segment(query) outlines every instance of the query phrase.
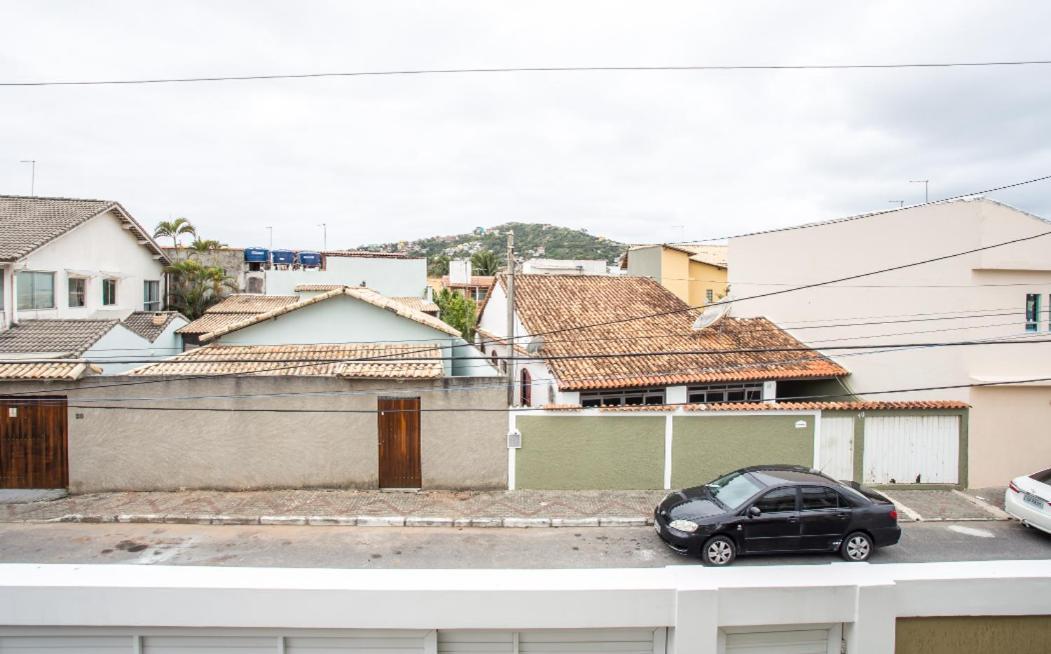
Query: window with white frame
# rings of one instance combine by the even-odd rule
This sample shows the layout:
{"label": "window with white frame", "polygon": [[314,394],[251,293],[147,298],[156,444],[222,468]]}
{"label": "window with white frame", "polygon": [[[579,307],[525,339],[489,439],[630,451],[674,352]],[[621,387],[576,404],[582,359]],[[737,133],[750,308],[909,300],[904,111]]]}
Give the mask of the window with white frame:
{"label": "window with white frame", "polygon": [[18,271],[17,276],[17,306],[19,310],[55,309],[54,282],[54,272]]}
{"label": "window with white frame", "polygon": [[641,389],[622,389],[606,391],[596,391],[580,392],[580,403],[584,407],[627,406],[654,405],[660,405],[665,403],[665,388],[645,388]]}
{"label": "window with white frame", "polygon": [[71,308],[80,308],[86,306],[86,286],[87,280],[82,277],[69,277],[67,281],[68,289],[68,306]]}
{"label": "window with white frame", "polygon": [[762,401],[763,385],[761,381],[756,383],[720,384],[688,387],[687,391],[688,403],[715,403],[745,401]]}
{"label": "window with white frame", "polygon": [[1039,330],[1040,310],[1040,303],[1041,295],[1034,293],[1026,294],[1025,313],[1025,327],[1026,331],[1035,332]]}
{"label": "window with white frame", "polygon": [[157,280],[144,280],[144,301],[143,305],[145,311],[159,311],[161,308],[160,293],[160,282]]}
{"label": "window with white frame", "polygon": [[108,278],[103,280],[102,281],[102,304],[105,306],[117,305],[117,279]]}
{"label": "window with white frame", "polygon": [[714,300],[714,293],[713,289],[706,289],[705,293],[706,297],[706,303],[712,303]]}

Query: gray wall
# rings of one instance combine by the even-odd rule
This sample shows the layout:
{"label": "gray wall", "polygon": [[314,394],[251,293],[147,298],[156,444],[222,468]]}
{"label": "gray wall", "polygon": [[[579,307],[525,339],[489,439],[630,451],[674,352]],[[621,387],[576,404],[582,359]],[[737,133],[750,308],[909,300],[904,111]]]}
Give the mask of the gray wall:
{"label": "gray wall", "polygon": [[[69,396],[69,446],[70,490],[75,493],[121,490],[316,488],[374,488],[378,480],[376,396],[421,397],[422,478],[424,488],[507,488],[506,412],[431,412],[427,409],[505,408],[505,392],[496,378],[459,378],[425,382],[363,381],[302,377],[239,377],[162,380],[156,383],[110,386],[115,383],[142,382],[142,377],[104,377],[78,382],[28,385],[0,384],[0,394],[34,388]],[[283,397],[230,398],[218,396],[299,393]],[[228,411],[228,409],[291,409],[285,412]],[[160,407],[175,407],[179,410],[156,410]]]}

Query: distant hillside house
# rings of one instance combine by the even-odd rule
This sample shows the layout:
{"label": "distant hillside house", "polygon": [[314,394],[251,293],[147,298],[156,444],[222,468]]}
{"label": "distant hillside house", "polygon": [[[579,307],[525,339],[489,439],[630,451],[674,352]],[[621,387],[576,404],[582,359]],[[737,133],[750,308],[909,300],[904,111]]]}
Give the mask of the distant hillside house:
{"label": "distant hillside house", "polygon": [[728,291],[727,246],[698,244],[658,244],[637,246],[628,249],[621,258],[621,267],[628,275],[649,277],[657,281],[688,305],[696,307],[711,303],[725,296]]}
{"label": "distant hillside house", "polygon": [[[515,370],[507,370],[507,278],[500,276],[480,314],[477,341],[492,361],[514,376],[517,404],[541,407],[546,405],[596,407],[735,402],[773,402],[779,398],[817,395],[822,387],[839,387],[834,381],[849,374],[847,370],[816,351],[797,351],[805,346],[765,318],[738,319],[727,316],[698,331],[693,326],[700,313],[651,278],[624,276],[530,275],[515,275]],[[713,354],[693,353],[698,350],[744,350],[774,348],[794,351]]]}
{"label": "distant hillside house", "polygon": [[123,320],[136,311],[160,311],[165,293],[164,269],[169,259],[147,231],[118,203],[114,201],[12,196],[0,196],[0,330],[25,321],[41,319],[53,320],[90,319]]}

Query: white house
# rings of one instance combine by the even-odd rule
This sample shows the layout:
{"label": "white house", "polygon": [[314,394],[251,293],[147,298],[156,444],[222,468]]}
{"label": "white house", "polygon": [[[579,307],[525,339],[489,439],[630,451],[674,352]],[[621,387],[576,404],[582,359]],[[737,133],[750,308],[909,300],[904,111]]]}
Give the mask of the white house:
{"label": "white house", "polygon": [[269,266],[257,271],[246,272],[250,289],[252,277],[260,276],[264,279],[262,286],[268,295],[292,295],[298,285],[316,285],[365,286],[385,296],[392,297],[428,297],[427,270],[426,258],[410,257],[404,254],[361,251],[330,251],[322,254],[322,266],[317,268]]}
{"label": "white house", "polygon": [[[1002,486],[1013,477],[1046,466],[1051,459],[1051,438],[1047,438],[1051,409],[1051,343],[1025,343],[1051,338],[1051,235],[846,282],[736,302],[732,311],[738,316],[767,316],[810,346],[916,344],[921,346],[886,351],[832,352],[833,358],[851,369],[850,387],[858,396],[879,399],[938,398],[970,403],[969,452],[971,487]],[[730,285],[739,301],[759,294],[934,258],[1051,232],[1051,221],[989,199],[975,198],[925,205],[752,234],[731,239],[729,253]],[[937,342],[988,340],[988,345],[932,347]]]}
{"label": "white house", "polygon": [[0,196],[0,330],[28,319],[124,319],[135,311],[161,311],[165,292],[164,269],[169,260],[147,231],[117,202],[79,199]]}

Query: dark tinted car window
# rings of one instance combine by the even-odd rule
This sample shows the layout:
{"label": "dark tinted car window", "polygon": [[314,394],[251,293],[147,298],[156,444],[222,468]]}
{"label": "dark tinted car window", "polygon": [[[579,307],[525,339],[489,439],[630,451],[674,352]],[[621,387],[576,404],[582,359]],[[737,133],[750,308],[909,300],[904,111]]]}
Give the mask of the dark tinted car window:
{"label": "dark tinted car window", "polygon": [[762,513],[772,513],[790,511],[796,511],[796,492],[794,487],[773,490],[761,497],[755,504]]}
{"label": "dark tinted car window", "polygon": [[840,496],[836,491],[830,488],[820,487],[805,487],[801,489],[802,493],[802,510],[813,510],[834,509],[839,507]]}
{"label": "dark tinted car window", "polygon": [[1051,467],[1049,469],[1030,475],[1031,478],[1039,482],[1046,484],[1051,484]]}

